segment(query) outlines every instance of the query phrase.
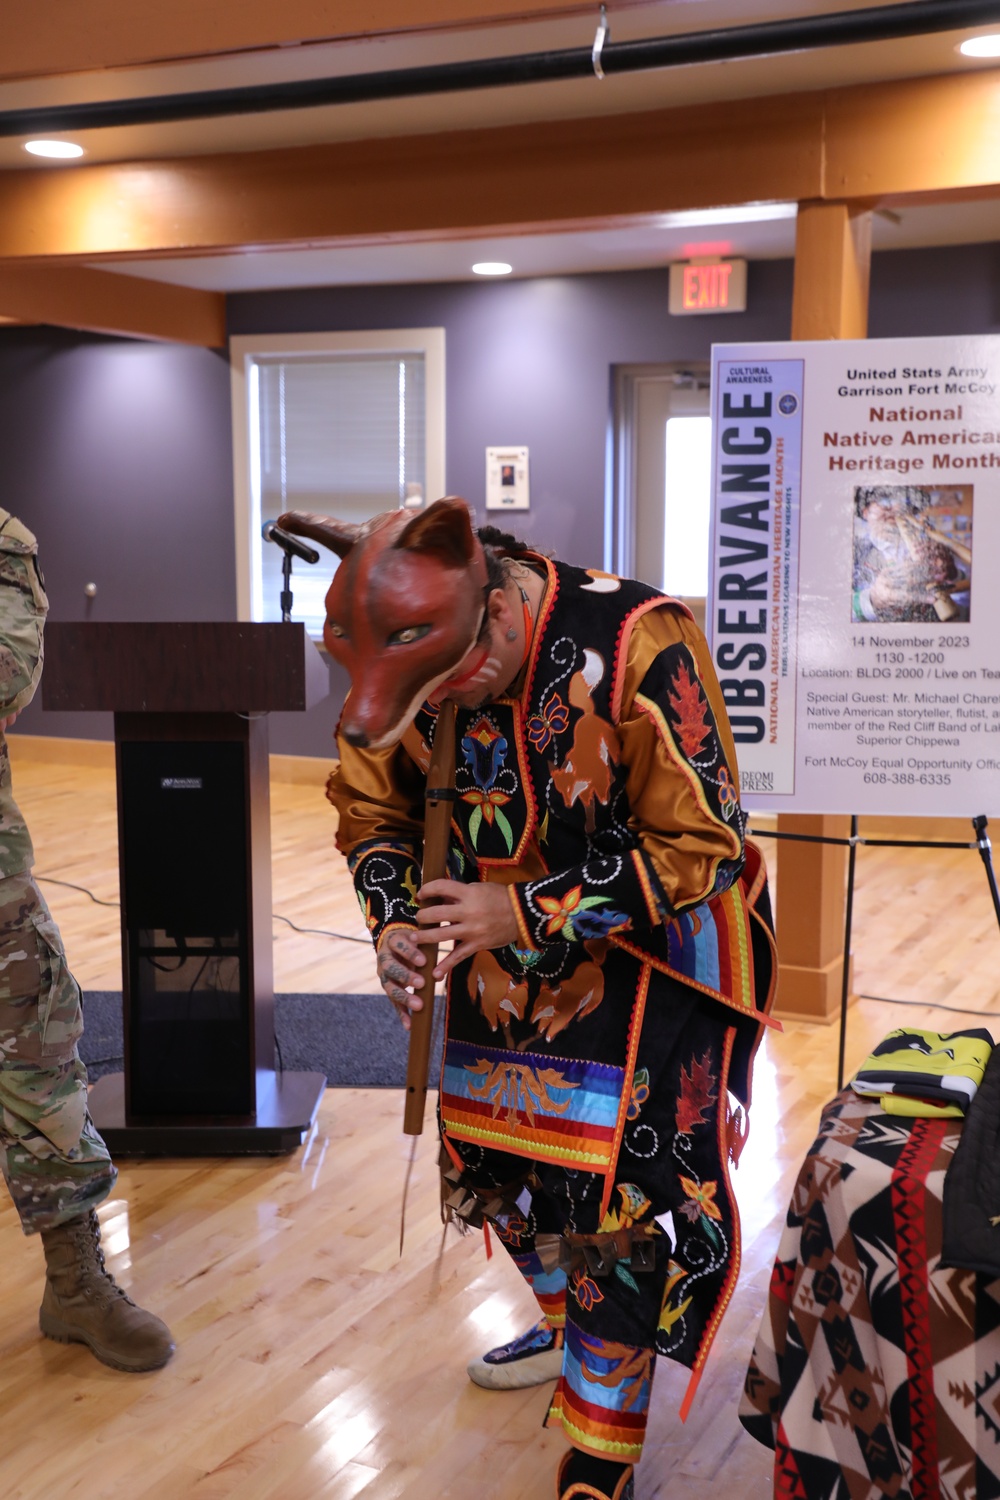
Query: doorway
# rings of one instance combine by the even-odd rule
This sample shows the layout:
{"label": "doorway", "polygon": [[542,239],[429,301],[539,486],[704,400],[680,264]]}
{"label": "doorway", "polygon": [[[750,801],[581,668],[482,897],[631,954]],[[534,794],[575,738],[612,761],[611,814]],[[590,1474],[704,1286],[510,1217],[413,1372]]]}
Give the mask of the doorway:
{"label": "doorway", "polygon": [[703,629],[708,577],[711,470],[710,371],[708,363],[619,366],[614,370],[613,478],[608,547],[611,571],[638,579],[685,601]]}

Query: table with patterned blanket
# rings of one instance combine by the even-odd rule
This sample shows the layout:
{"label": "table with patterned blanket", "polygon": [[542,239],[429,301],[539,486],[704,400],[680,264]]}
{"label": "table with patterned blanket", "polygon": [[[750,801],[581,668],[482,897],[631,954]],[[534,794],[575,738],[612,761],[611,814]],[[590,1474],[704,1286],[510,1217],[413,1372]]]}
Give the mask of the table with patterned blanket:
{"label": "table with patterned blanket", "polygon": [[940,1269],[943,1179],[960,1137],[961,1120],[892,1118],[848,1088],[823,1111],[819,1133],[799,1173],[771,1278],[768,1303],[746,1377],[740,1417],[750,1434],[775,1451],[774,1495],[799,1500],[996,1500],[1000,1495],[1000,1283],[971,1271]]}

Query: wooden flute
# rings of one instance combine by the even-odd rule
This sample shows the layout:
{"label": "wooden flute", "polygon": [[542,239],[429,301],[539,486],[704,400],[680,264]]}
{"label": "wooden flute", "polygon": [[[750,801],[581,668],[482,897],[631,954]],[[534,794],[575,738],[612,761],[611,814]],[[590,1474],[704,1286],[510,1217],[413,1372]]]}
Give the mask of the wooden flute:
{"label": "wooden flute", "polygon": [[[425,792],[425,820],[422,883],[446,877],[453,802],[455,797],[455,704],[445,699],[440,708]],[[422,1009],[411,1014],[403,1133],[413,1136],[422,1135],[426,1095],[429,1078],[429,1064],[434,1012],[435,985],[434,972],[438,950],[436,946],[423,948],[427,958],[421,986],[415,992],[423,1001]]]}

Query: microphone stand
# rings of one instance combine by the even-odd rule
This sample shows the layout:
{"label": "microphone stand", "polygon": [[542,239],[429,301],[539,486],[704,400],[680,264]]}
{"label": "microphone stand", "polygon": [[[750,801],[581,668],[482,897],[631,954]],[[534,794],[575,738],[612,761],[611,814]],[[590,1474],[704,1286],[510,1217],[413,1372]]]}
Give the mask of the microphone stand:
{"label": "microphone stand", "polygon": [[290,552],[283,549],[282,573],[283,585],[280,595],[281,618],[283,623],[292,623],[292,612],[293,598],[291,587],[292,557]]}
{"label": "microphone stand", "polygon": [[279,546],[283,552],[282,571],[283,586],[280,593],[281,623],[293,623],[291,614],[293,603],[291,584],[292,559],[294,555],[313,565],[319,561],[319,553],[296,536],[284,531],[274,521],[265,521],[260,529],[263,539]]}

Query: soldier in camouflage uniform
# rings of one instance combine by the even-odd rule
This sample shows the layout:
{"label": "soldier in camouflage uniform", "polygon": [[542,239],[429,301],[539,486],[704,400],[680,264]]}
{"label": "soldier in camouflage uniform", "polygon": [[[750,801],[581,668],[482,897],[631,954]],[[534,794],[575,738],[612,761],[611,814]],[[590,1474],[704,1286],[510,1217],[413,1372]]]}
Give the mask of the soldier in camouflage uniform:
{"label": "soldier in camouflage uniform", "polygon": [[43,667],[42,633],[48,604],[37,565],[35,538],[20,522],[0,507],[0,1164],[26,1235],[39,1233],[45,1253],[47,1279],[39,1320],[43,1334],[60,1342],[84,1342],[101,1361],[125,1370],[148,1370],[164,1365],[174,1350],[170,1332],[158,1318],[135,1306],[105,1270],[95,1207],[109,1194],[117,1175],[105,1144],[87,1112],[87,1074],[76,1047],[83,1028],[80,988],[67,967],[59,931],[31,874],[33,851],[29,832],[13,797],[8,747],[3,732],[33,696]]}

